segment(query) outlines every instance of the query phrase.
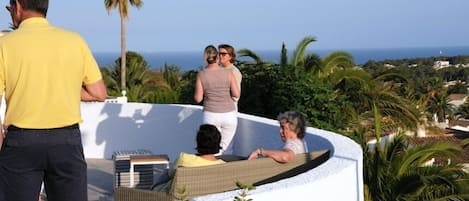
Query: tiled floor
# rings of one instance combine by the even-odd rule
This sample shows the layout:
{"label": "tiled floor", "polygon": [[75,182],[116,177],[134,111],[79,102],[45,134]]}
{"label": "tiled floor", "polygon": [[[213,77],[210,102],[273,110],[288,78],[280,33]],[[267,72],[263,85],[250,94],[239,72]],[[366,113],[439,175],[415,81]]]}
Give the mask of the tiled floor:
{"label": "tiled floor", "polygon": [[113,177],[114,169],[112,160],[96,159],[87,159],[88,169],[88,201],[113,201]]}

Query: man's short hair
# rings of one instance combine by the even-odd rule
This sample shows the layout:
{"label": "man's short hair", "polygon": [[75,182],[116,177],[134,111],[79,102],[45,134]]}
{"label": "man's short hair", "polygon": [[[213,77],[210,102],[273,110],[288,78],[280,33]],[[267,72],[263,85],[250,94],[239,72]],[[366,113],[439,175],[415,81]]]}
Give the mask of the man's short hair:
{"label": "man's short hair", "polygon": [[16,1],[17,2],[22,6],[24,10],[28,10],[35,11],[44,15],[45,16],[46,16],[48,8],[49,1],[47,0],[10,0],[10,5],[16,5]]}
{"label": "man's short hair", "polygon": [[200,155],[209,154],[215,154],[219,152],[221,148],[220,146],[221,138],[221,134],[219,130],[213,125],[209,124],[202,124],[199,128],[196,139],[197,143],[197,147],[196,148],[198,152]]}

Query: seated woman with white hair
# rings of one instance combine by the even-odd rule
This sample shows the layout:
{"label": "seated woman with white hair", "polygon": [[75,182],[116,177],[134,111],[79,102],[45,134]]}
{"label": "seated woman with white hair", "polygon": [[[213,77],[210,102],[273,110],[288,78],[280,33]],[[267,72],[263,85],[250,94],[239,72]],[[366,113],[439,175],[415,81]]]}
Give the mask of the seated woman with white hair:
{"label": "seated woman with white hair", "polygon": [[249,160],[258,158],[259,157],[269,157],[280,163],[286,163],[291,161],[296,157],[294,155],[308,152],[307,145],[303,139],[305,135],[306,126],[306,122],[304,117],[301,113],[294,111],[288,111],[280,114],[277,118],[279,122],[280,126],[280,136],[283,142],[284,142],[284,146],[280,149],[268,149],[258,148],[251,153],[248,158]]}

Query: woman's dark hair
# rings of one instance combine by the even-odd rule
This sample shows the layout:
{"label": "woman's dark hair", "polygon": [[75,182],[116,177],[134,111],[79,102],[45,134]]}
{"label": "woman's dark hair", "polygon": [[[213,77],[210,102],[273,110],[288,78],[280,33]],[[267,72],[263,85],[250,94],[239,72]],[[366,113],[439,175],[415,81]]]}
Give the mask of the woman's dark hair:
{"label": "woman's dark hair", "polygon": [[24,10],[30,10],[38,12],[46,16],[48,8],[48,5],[49,1],[47,0],[10,0],[10,5],[16,5],[16,1],[22,6]]}
{"label": "woman's dark hair", "polygon": [[210,45],[206,47],[204,51],[204,58],[208,64],[212,64],[217,62],[218,51],[217,50],[214,45]]}
{"label": "woman's dark hair", "polygon": [[196,139],[197,143],[197,147],[196,147],[198,154],[202,155],[207,154],[215,154],[219,152],[221,148],[220,145],[221,139],[221,135],[219,131],[214,125],[206,124],[202,124],[199,128]]}
{"label": "woman's dark hair", "polygon": [[222,48],[226,50],[227,52],[231,57],[230,62],[233,63],[234,63],[236,58],[236,54],[235,50],[231,45],[225,44],[221,44],[218,46],[218,50],[222,49]]}

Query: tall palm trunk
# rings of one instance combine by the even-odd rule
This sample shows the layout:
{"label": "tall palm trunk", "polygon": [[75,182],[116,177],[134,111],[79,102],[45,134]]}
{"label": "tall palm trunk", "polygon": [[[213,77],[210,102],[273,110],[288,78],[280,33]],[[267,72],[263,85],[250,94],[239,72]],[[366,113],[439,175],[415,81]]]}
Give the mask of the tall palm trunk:
{"label": "tall palm trunk", "polygon": [[143,5],[143,1],[141,0],[104,0],[105,7],[108,13],[113,9],[117,9],[119,13],[121,20],[121,76],[120,74],[121,80],[121,89],[122,95],[125,95],[124,91],[127,89],[126,83],[126,64],[127,66],[126,57],[126,21],[128,16],[129,10],[129,5],[132,6],[139,8]]}
{"label": "tall palm trunk", "polygon": [[374,119],[375,135],[377,142],[376,141],[376,146],[380,146],[381,130],[381,117],[378,106],[377,105],[376,101],[373,100],[372,107],[373,107]]}
{"label": "tall palm trunk", "polygon": [[[125,89],[126,91],[126,37],[125,16],[122,16],[121,14],[121,91],[122,93]],[[124,95],[123,93],[122,95]]]}

